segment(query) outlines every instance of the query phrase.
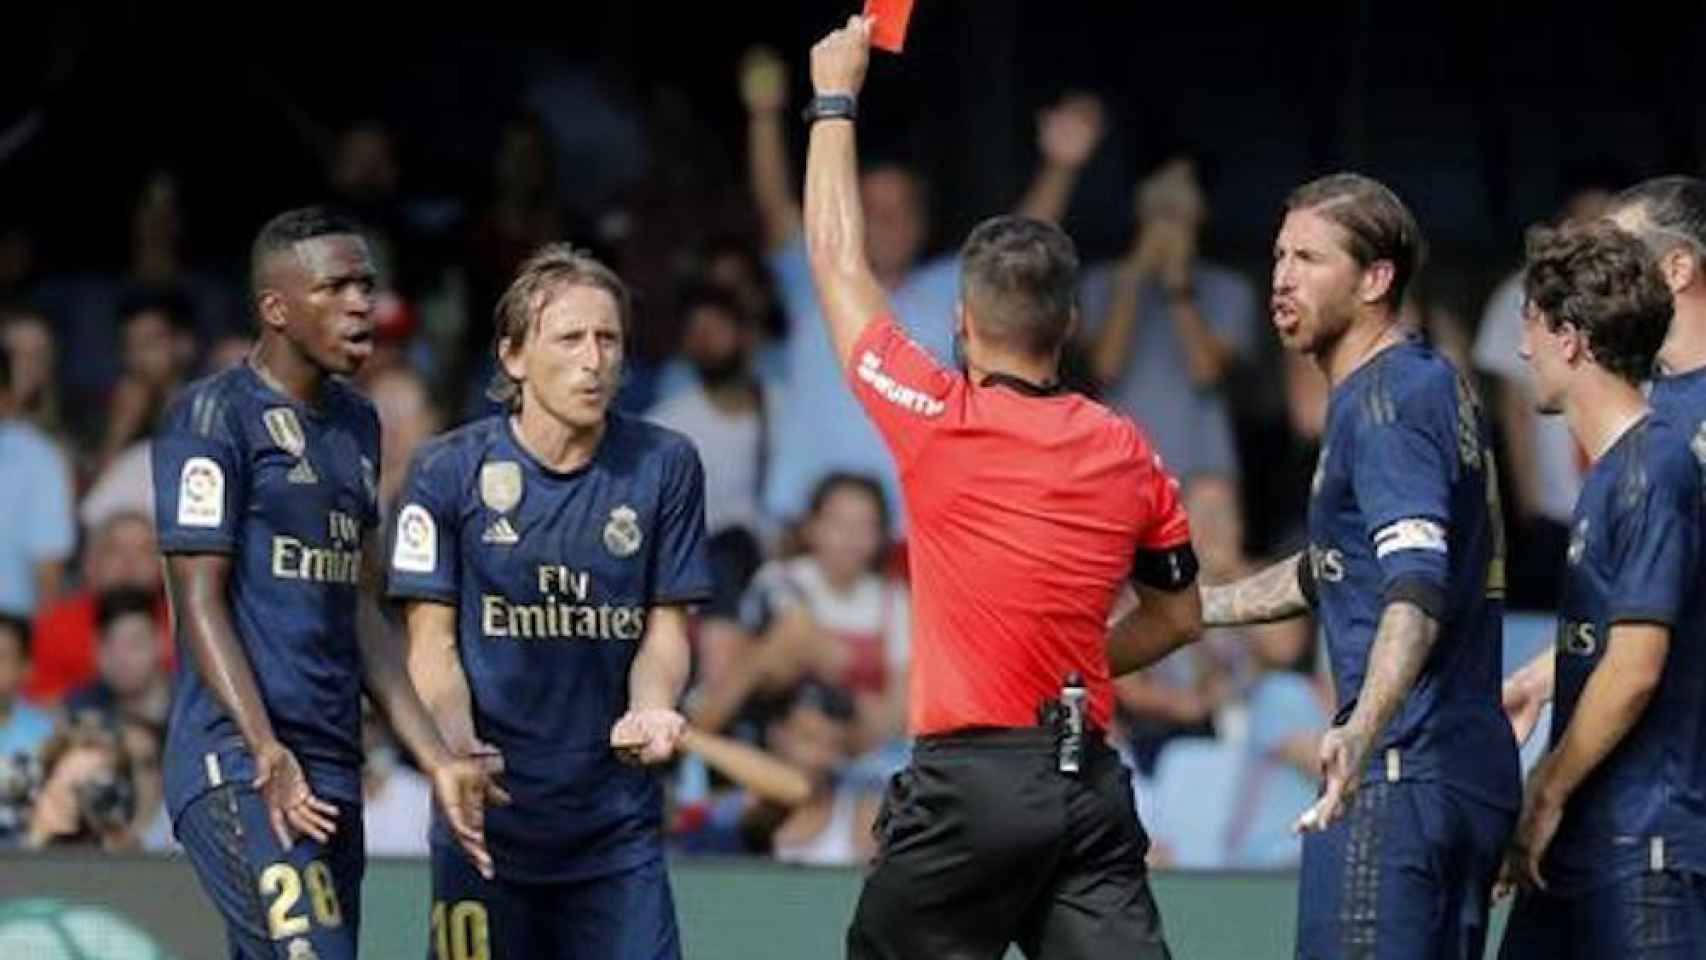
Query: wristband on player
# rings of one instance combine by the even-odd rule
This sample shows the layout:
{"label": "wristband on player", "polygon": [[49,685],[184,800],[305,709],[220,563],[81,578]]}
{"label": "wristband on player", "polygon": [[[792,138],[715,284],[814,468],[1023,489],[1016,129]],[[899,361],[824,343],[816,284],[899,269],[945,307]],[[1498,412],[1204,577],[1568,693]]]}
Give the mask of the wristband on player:
{"label": "wristband on player", "polygon": [[1317,606],[1318,597],[1317,592],[1317,583],[1309,550],[1306,549],[1300,553],[1298,560],[1296,574],[1298,586],[1308,606],[1312,609]]}
{"label": "wristband on player", "polygon": [[839,119],[855,120],[857,115],[857,98],[851,94],[834,93],[815,95],[802,111],[802,119],[809,126],[820,120]]}

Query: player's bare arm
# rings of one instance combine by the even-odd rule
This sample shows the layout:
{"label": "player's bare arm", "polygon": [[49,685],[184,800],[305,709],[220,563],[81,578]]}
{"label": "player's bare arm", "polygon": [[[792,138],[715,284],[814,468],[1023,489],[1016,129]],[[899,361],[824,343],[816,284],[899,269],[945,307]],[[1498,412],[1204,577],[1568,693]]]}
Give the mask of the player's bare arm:
{"label": "player's bare arm", "polygon": [[[414,687],[387,629],[358,630],[365,688],[398,737],[433,783],[435,796],[454,835],[483,875],[493,877],[492,861],[484,840],[484,808],[488,801],[501,804],[509,800],[477,759],[456,756],[448,747]],[[378,551],[370,542],[363,551],[363,590],[358,602],[369,609],[368,622],[379,619],[375,599],[380,582]]]}
{"label": "player's bare arm", "polygon": [[1403,600],[1393,600],[1384,607],[1371,648],[1367,672],[1353,712],[1344,725],[1330,728],[1322,738],[1319,750],[1320,766],[1325,783],[1322,797],[1299,818],[1300,829],[1324,829],[1343,813],[1357,788],[1370,750],[1412,689],[1437,639],[1440,624],[1414,603]]}
{"label": "player's bare arm", "polygon": [[172,608],[199,675],[234,721],[254,759],[257,774],[253,785],[268,806],[272,827],[282,847],[289,849],[293,843],[292,831],[325,843],[336,830],[336,807],[314,795],[298,760],[277,738],[264,705],[252,669],[233,628],[226,595],[232,560],[224,554],[171,555],[167,558],[166,573]]}
{"label": "player's bare arm", "polygon": [[1171,591],[1139,584],[1134,586],[1138,599],[1138,606],[1120,619],[1110,631],[1107,642],[1108,658],[1113,675],[1117,676],[1142,669],[1199,638],[1204,621],[1202,600],[1197,589],[1188,588]]}
{"label": "player's bare arm", "polygon": [[1309,613],[1310,605],[1300,583],[1301,563],[1307,563],[1307,555],[1301,552],[1271,565],[1256,573],[1229,584],[1201,587],[1202,623],[1208,627],[1232,626],[1279,621]]}
{"label": "player's bare arm", "polygon": [[[871,267],[865,247],[865,225],[859,190],[855,130],[851,119],[820,119],[811,128],[805,183],[804,228],[813,279],[837,357],[845,367],[866,324],[887,309],[885,294]],[[851,17],[846,27],[830,34],[811,49],[812,83],[817,94],[857,96],[862,86],[869,57],[870,22],[862,17]]]}
{"label": "player's bare arm", "polygon": [[405,661],[408,675],[421,700],[433,718],[442,737],[452,750],[465,754],[497,756],[495,749],[482,744],[477,737],[472,718],[472,700],[467,681],[457,654],[457,609],[454,605],[424,600],[412,600],[403,605],[406,645]]}
{"label": "player's bare arm", "polygon": [[645,635],[629,671],[629,709],[611,729],[611,745],[624,762],[652,765],[670,760],[679,748],[686,728],[685,720],[676,708],[688,679],[691,657],[688,635],[688,611],[681,604],[653,607],[648,614]]}
{"label": "player's bare arm", "polygon": [[1611,626],[1606,651],[1588,679],[1576,711],[1557,746],[1541,760],[1530,774],[1522,811],[1500,885],[1518,884],[1546,889],[1538,867],[1562,819],[1565,806],[1580,784],[1597,768],[1635,726],[1660,686],[1670,643],[1670,630],[1666,625],[1649,623],[1616,623]]}

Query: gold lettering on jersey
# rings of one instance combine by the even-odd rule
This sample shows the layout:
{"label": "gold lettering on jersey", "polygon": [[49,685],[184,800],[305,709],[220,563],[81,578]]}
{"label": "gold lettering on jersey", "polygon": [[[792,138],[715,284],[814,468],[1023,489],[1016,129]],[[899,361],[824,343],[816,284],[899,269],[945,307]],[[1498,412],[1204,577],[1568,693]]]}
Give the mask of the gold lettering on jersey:
{"label": "gold lettering on jersey", "polygon": [[481,597],[481,633],[488,638],[503,639],[639,641],[644,635],[647,608],[636,606],[571,604],[554,597],[532,604],[513,603],[501,596],[488,594]]}
{"label": "gold lettering on jersey", "polygon": [[275,578],[320,583],[355,585],[359,583],[362,566],[359,550],[317,547],[312,546],[295,537],[276,535],[272,539],[271,572]]}
{"label": "gold lettering on jersey", "polygon": [[358,542],[360,537],[359,526],[353,517],[343,511],[330,511],[328,518],[329,535],[334,543],[345,544],[353,544]]}
{"label": "gold lettering on jersey", "polygon": [[305,434],[293,410],[287,407],[277,407],[267,410],[263,415],[263,421],[271,438],[276,445],[294,457],[301,458],[306,451],[306,439]]}
{"label": "gold lettering on jersey", "polygon": [[1557,637],[1557,651],[1562,654],[1586,657],[1592,657],[1597,651],[1599,646],[1596,625],[1590,622],[1581,622],[1560,620]]}
{"label": "gold lettering on jersey", "polygon": [[1333,548],[1324,548],[1312,545],[1309,548],[1309,560],[1312,572],[1317,582],[1337,583],[1344,581],[1346,573],[1343,552]]}
{"label": "gold lettering on jersey", "polygon": [[558,594],[567,594],[579,602],[586,602],[590,596],[591,574],[585,571],[576,571],[561,565],[541,565],[538,569],[538,583],[540,592],[547,595]]}

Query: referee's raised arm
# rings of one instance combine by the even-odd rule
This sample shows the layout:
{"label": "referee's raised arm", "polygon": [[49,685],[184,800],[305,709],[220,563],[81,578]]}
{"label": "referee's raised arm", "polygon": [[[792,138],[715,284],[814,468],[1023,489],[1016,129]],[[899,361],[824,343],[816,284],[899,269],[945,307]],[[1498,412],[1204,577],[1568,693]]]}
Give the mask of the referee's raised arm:
{"label": "referee's raised arm", "polygon": [[854,118],[869,59],[870,19],[854,15],[844,28],[833,32],[814,46],[810,56],[814,98],[804,113],[811,126],[805,180],[804,229],[813,279],[839,362],[847,367],[853,348],[866,324],[887,308],[884,292],[870,265],[865,246],[865,223],[859,193]]}

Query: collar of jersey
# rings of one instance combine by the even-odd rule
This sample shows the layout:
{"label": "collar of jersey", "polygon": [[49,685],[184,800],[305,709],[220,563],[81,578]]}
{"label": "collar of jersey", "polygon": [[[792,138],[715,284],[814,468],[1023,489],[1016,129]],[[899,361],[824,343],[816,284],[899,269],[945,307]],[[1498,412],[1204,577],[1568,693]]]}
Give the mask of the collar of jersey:
{"label": "collar of jersey", "polygon": [[1038,384],[1006,373],[994,372],[985,375],[978,385],[982,387],[1004,386],[1025,396],[1034,397],[1048,397],[1061,395],[1066,391],[1062,382],[1058,380],[1048,384]]}
{"label": "collar of jersey", "polygon": [[550,467],[538,459],[521,440],[511,414],[507,413],[498,414],[502,419],[502,428],[510,445],[529,467],[550,478],[559,479],[571,479],[582,475],[602,460],[611,437],[616,428],[616,417],[613,412],[606,415],[605,430],[593,455],[583,464],[569,471],[561,471]]}
{"label": "collar of jersey", "polygon": [[274,387],[248,359],[244,359],[240,366],[253,386],[271,402],[283,403],[300,413],[317,421],[323,419],[325,415],[324,402],[327,398],[331,383],[329,379],[322,383],[321,397],[322,405],[318,407],[304,402]]}

